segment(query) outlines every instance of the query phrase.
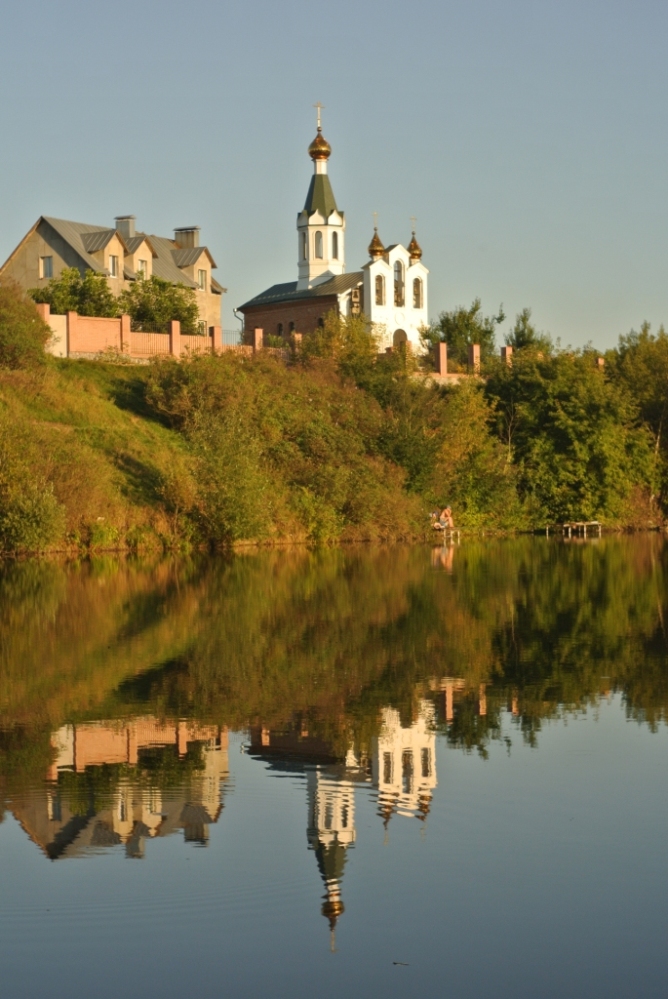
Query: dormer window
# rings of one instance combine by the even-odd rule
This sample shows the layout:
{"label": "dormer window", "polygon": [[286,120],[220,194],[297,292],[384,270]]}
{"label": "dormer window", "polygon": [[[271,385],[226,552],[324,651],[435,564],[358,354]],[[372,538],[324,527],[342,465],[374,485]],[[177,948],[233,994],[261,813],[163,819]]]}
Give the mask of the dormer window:
{"label": "dormer window", "polygon": [[339,255],[338,238],[338,233],[333,231],[332,238],[332,259],[338,260]]}
{"label": "dormer window", "polygon": [[383,275],[376,275],[375,280],[375,304],[378,306],[385,306],[385,281]]}
{"label": "dormer window", "polygon": [[146,278],[148,271],[148,262],[144,259],[139,259],[137,267],[137,271],[142,277]]}
{"label": "dormer window", "polygon": [[315,259],[323,259],[323,235],[321,231],[316,231],[315,236]]}
{"label": "dormer window", "polygon": [[394,268],[394,302],[395,306],[403,307],[405,303],[404,284],[404,271],[402,263],[400,261],[396,261]]}
{"label": "dormer window", "polygon": [[117,278],[119,274],[119,259],[117,255],[109,255],[109,273],[112,278]]}
{"label": "dormer window", "polygon": [[413,308],[417,309],[421,309],[423,306],[422,283],[421,279],[415,278],[413,282]]}
{"label": "dormer window", "polygon": [[207,273],[205,269],[198,269],[198,286],[200,290],[206,291],[207,287]]}

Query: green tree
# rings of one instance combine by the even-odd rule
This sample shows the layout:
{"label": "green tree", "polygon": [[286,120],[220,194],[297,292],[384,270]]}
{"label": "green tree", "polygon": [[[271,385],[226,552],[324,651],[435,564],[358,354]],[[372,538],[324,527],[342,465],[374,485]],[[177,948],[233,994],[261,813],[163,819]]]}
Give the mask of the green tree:
{"label": "green tree", "polygon": [[76,267],[64,268],[59,278],[52,278],[44,288],[32,288],[28,293],[35,302],[48,303],[53,314],[64,314],[70,311],[74,311],[83,316],[114,317],[120,314],[118,300],[110,289],[105,275],[87,269],[83,277]]}
{"label": "green tree", "polygon": [[175,284],[154,275],[147,279],[139,276],[132,286],[121,293],[118,300],[119,307],[122,312],[130,315],[135,324],[151,326],[156,325],[165,329],[170,321],[175,320],[180,321],[182,334],[193,335],[198,334],[198,308],[194,290],[180,283]]}
{"label": "green tree", "polygon": [[552,340],[548,334],[538,332],[535,326],[531,321],[532,310],[525,307],[516,317],[515,325],[510,333],[505,336],[505,343],[516,351],[530,349],[547,354],[552,353],[553,347]]}
{"label": "green tree", "polygon": [[41,319],[33,303],[25,298],[17,283],[0,283],[0,367],[17,368],[30,367],[44,363],[46,359],[44,348],[51,335],[48,325]]}
{"label": "green tree", "polygon": [[501,305],[497,316],[483,316],[480,299],[476,298],[469,308],[460,306],[450,312],[441,312],[437,321],[432,323],[422,334],[422,340],[425,347],[430,348],[443,341],[448,344],[448,358],[461,367],[466,367],[468,359],[468,346],[474,344],[480,344],[481,360],[484,361],[493,356],[495,351],[495,328],[506,319]]}
{"label": "green tree", "polygon": [[652,476],[652,456],[647,430],[639,425],[637,408],[631,397],[597,369],[590,352],[559,353],[551,358],[520,351],[512,366],[497,364],[486,386],[486,393],[496,412],[497,433],[507,448],[508,458],[517,466],[519,495],[527,502],[533,522],[547,521],[607,519],[618,520],[630,516],[635,488],[650,491]]}

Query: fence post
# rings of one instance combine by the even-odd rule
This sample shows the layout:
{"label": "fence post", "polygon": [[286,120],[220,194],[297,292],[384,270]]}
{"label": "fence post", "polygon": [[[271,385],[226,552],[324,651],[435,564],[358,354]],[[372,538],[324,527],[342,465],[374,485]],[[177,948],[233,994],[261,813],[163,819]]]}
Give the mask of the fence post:
{"label": "fence post", "polygon": [[596,365],[599,370],[603,370],[605,366],[605,358],[599,356],[596,360]]}
{"label": "fence post", "polygon": [[443,376],[447,375],[447,343],[443,342],[439,342],[436,346],[435,351],[436,371],[439,375]]}
{"label": "fence post", "polygon": [[131,317],[124,313],[120,318],[120,349],[122,353],[131,353]]}
{"label": "fence post", "polygon": [[72,350],[76,348],[76,336],[78,315],[76,311],[68,311],[66,314],[66,328],[67,350],[67,356],[69,357]]}
{"label": "fence post", "polygon": [[502,346],[501,349],[501,358],[508,366],[512,366],[512,362],[513,346]]}
{"label": "fence post", "polygon": [[253,350],[254,354],[263,348],[263,340],[264,332],[262,328],[255,327],[253,331]]}
{"label": "fence post", "polygon": [[181,357],[181,344],[180,321],[172,320],[169,325],[169,345],[170,355],[177,357]]}
{"label": "fence post", "polygon": [[216,353],[217,346],[222,347],[222,327],[213,325],[209,329],[211,340],[211,349],[212,355]]}
{"label": "fence post", "polygon": [[469,344],[468,349],[468,361],[469,373],[479,374],[480,370],[480,344]]}
{"label": "fence post", "polygon": [[50,316],[50,303],[36,303],[35,306],[40,317],[44,321],[48,323]]}

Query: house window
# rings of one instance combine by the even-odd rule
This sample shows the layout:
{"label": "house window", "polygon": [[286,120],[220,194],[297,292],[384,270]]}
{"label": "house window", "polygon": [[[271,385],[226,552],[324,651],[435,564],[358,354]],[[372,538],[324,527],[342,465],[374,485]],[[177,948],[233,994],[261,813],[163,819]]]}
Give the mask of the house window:
{"label": "house window", "polygon": [[118,256],[114,255],[109,255],[109,270],[110,276],[114,278],[118,277],[119,270],[118,263],[119,265],[119,260]]}
{"label": "house window", "polygon": [[45,278],[50,279],[53,275],[53,256],[44,256],[40,258],[40,266],[39,268],[40,278]]}
{"label": "house window", "polygon": [[381,306],[385,305],[385,281],[383,275],[377,275],[375,278],[375,303],[377,306]]}
{"label": "house window", "polygon": [[317,324],[318,328],[324,328],[324,317],[320,316],[317,321]]}
{"label": "house window", "polygon": [[413,308],[420,309],[423,307],[422,294],[422,280],[416,277],[413,282]]}
{"label": "house window", "polygon": [[332,235],[332,258],[338,260],[339,255],[338,242],[338,233],[334,232]]}
{"label": "house window", "polygon": [[278,322],[277,327],[277,336],[283,337],[283,328],[284,330],[283,323]]}
{"label": "house window", "polygon": [[307,235],[304,231],[301,234],[301,260],[307,260],[308,256],[307,250],[308,246]]}
{"label": "house window", "polygon": [[138,265],[137,269],[139,274],[145,278],[147,276],[148,268],[148,264],[147,260],[141,259],[138,261]]}
{"label": "house window", "polygon": [[394,266],[394,302],[395,306],[403,307],[405,303],[404,288],[404,273],[402,263],[398,260]]}
{"label": "house window", "polygon": [[432,773],[431,762],[431,754],[429,748],[421,748],[421,760],[422,778],[430,778]]}
{"label": "house window", "polygon": [[199,269],[198,272],[198,286],[200,290],[206,291],[207,287],[207,273],[205,269]]}
{"label": "house window", "polygon": [[323,258],[323,235],[321,231],[316,231],[315,236],[315,256],[318,260]]}
{"label": "house window", "polygon": [[289,333],[293,333],[295,330],[295,324],[292,320],[289,324]]}

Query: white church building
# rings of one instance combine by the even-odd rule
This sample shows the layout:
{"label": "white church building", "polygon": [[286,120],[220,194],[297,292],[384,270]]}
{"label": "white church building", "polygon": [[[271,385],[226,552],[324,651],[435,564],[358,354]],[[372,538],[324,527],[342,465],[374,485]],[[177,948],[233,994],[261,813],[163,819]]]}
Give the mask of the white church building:
{"label": "white church building", "polygon": [[407,247],[397,243],[384,247],[376,228],[368,248],[369,258],[360,271],[346,272],[346,222],[344,213],[337,206],[328,172],[331,146],[322,135],[319,106],[317,133],[308,150],[313,163],[313,171],[304,206],[297,216],[297,280],[273,285],[238,308],[244,315],[244,328],[247,333],[258,327],[267,335],[287,337],[294,333],[308,334],[324,324],[325,315],[333,310],[340,316],[366,315],[379,338],[380,349],[408,342],[416,349],[420,349],[420,329],[428,324],[428,270],[422,262],[422,252],[414,232]]}

